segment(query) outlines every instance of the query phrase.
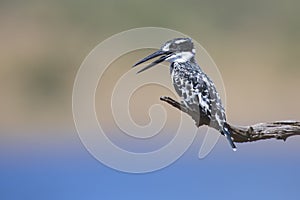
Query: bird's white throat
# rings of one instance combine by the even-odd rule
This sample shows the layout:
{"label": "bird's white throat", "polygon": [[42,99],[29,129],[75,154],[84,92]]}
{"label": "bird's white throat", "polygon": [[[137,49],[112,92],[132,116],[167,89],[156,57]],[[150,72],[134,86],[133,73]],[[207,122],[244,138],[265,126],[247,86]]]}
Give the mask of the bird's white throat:
{"label": "bird's white throat", "polygon": [[195,56],[194,55],[192,52],[187,51],[185,52],[180,52],[173,55],[172,55],[166,59],[166,60],[170,62],[174,62],[183,63],[191,60],[191,58]]}

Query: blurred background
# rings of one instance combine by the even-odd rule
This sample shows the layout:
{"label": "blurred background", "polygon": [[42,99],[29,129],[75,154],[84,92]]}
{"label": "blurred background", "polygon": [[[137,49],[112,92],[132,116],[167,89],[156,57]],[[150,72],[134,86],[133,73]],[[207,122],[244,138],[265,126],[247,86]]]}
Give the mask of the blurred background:
{"label": "blurred background", "polygon": [[[126,174],[109,169],[93,158],[82,145],[76,132],[72,116],[72,88],[77,71],[87,54],[99,43],[114,34],[133,28],[151,26],[165,27],[179,31],[190,36],[202,44],[216,63],[222,75],[226,90],[227,118],[232,124],[245,125],[268,121],[285,120],[300,120],[300,93],[298,87],[300,83],[300,2],[295,0],[279,1],[280,0],[228,1],[144,1],[85,1],[75,0],[29,1],[0,1],[0,8],[0,149],[0,199],[117,199],[121,198],[142,199],[189,199],[231,197],[249,199],[299,199],[300,175],[296,172],[299,168],[300,138],[294,137],[284,143],[280,141],[262,141],[251,144],[239,144],[239,151],[233,154],[225,140],[221,139],[211,154],[203,160],[197,160],[197,153],[202,136],[196,139],[191,149],[180,159],[171,166],[158,172],[140,175]],[[141,51],[129,55],[124,62],[116,61],[107,78],[113,81],[116,74],[120,77],[135,61],[152,51]],[[147,110],[138,110],[142,113],[136,113],[141,124],[147,122]],[[150,96],[158,102],[159,92],[155,93],[155,88],[147,88],[152,91]],[[107,87],[102,94],[109,94],[111,88]],[[101,103],[101,95],[96,97]]]}

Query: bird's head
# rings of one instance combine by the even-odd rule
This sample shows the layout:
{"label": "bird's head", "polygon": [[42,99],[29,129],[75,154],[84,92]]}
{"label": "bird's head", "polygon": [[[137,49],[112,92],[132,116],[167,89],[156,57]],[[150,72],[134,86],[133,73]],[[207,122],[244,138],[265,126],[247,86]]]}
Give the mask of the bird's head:
{"label": "bird's head", "polygon": [[194,46],[191,39],[189,38],[176,38],[165,43],[161,48],[161,49],[148,56],[136,63],[133,67],[134,67],[143,63],[149,60],[160,56],[160,58],[159,58],[136,73],[139,73],[148,69],[164,61],[173,62],[180,62],[180,63],[189,61],[193,59],[195,54],[195,51]]}

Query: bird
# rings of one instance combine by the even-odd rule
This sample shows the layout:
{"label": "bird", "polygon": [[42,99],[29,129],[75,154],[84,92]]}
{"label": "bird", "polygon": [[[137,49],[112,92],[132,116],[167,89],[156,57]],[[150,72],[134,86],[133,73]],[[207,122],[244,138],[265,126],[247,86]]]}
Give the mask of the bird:
{"label": "bird", "polygon": [[151,68],[156,65],[165,61],[170,62],[170,73],[173,85],[175,90],[182,100],[181,102],[189,109],[198,114],[197,125],[198,127],[205,125],[215,129],[225,136],[233,150],[236,151],[236,146],[233,141],[232,134],[229,128],[229,126],[226,120],[226,114],[221,99],[213,82],[197,63],[195,57],[196,51],[193,42],[191,38],[176,38],[166,42],[159,50],[142,59],[132,66],[135,67],[149,60],[159,57],[159,58],[138,71],[137,74]]}

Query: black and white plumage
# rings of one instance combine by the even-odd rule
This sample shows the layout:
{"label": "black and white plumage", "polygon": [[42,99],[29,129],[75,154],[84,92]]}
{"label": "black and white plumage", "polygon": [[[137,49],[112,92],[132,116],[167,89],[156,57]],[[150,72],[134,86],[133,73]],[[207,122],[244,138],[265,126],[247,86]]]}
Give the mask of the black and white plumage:
{"label": "black and white plumage", "polygon": [[164,61],[167,61],[171,63],[170,70],[172,81],[177,94],[182,98],[182,102],[190,109],[198,113],[199,113],[198,126],[207,125],[219,131],[223,135],[225,135],[234,151],[236,147],[232,140],[230,132],[227,125],[225,112],[219,95],[213,82],[202,70],[196,62],[194,58],[195,54],[195,50],[191,39],[187,38],[176,38],[165,43],[161,48],[161,49],[143,59],[133,66],[136,66],[149,60],[156,57],[161,56],[159,59],[153,62],[138,72],[139,73],[155,65]]}

